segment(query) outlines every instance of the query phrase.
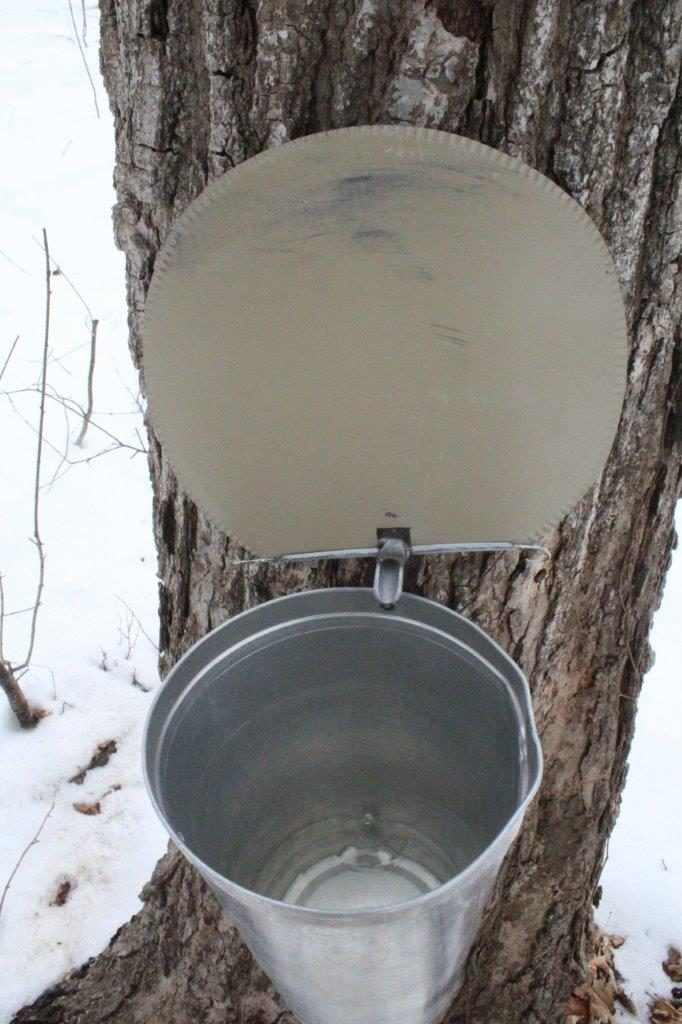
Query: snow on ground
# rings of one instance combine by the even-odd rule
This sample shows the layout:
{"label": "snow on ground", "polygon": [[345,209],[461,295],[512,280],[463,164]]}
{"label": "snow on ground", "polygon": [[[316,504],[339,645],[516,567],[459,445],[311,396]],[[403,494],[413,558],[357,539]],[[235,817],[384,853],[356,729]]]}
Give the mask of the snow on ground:
{"label": "snow on ground", "polygon": [[[680,824],[679,790],[682,764],[680,734],[682,724],[680,679],[682,660],[682,637],[680,627],[682,604],[682,548],[676,552],[666,582],[663,602],[655,617],[652,638],[657,661],[645,679],[637,715],[635,735],[629,761],[629,772],[619,818],[609,843],[609,856],[602,875],[603,897],[596,916],[603,929],[627,939],[616,955],[616,966],[625,979],[624,988],[634,999],[641,1021],[648,1021],[647,1008],[651,995],[670,996],[671,982],[660,968],[670,944],[682,950],[682,828]],[[677,514],[677,531],[682,537],[682,515]],[[632,1017],[623,1010],[618,1020],[632,1021]]]}
{"label": "snow on ground", "polygon": [[[100,951],[116,928],[139,908],[138,894],[166,842],[143,791],[140,769],[141,726],[157,679],[154,643],[157,598],[146,457],[123,447],[81,465],[61,462],[67,435],[69,460],[89,458],[110,445],[110,440],[91,426],[84,451],[74,445],[79,420],[50,399],[46,428],[47,448],[41,495],[41,523],[47,553],[46,582],[33,667],[23,681],[31,699],[51,713],[32,733],[22,733],[0,699],[0,900],[10,874],[52,807],[36,844],[29,847],[8,889],[0,917],[0,1023],[72,967]],[[138,448],[141,417],[136,404],[137,383],[127,355],[123,257],[114,248],[111,231],[113,128],[98,70],[96,4],[88,3],[86,56],[98,94],[99,120],[77,43],[67,0],[5,0],[0,13],[1,79],[0,132],[2,136],[0,260],[0,369],[17,333],[19,341],[0,388],[14,392],[36,386],[44,321],[44,264],[39,242],[43,225],[54,257],[99,320],[95,389],[96,422],[127,445]],[[676,797],[680,778],[678,684],[682,645],[677,622],[682,604],[682,558],[676,558],[653,636],[659,660],[645,682],[622,814],[610,845],[599,922],[627,939],[616,958],[644,1021],[648,993],[669,993],[670,984],[659,968],[669,942],[682,945],[682,850]],[[29,390],[0,400],[2,518],[0,522],[0,564],[9,612],[32,604],[37,562],[30,540],[38,395]],[[85,403],[89,336],[87,311],[62,274],[54,277],[48,380],[57,395]],[[6,656],[20,660],[26,647],[28,616],[14,614],[5,621]],[[98,746],[113,740],[117,747],[106,765],[89,771],[81,785],[69,780],[88,765]],[[99,806],[99,814],[82,814],[73,804]],[[72,0],[79,32],[81,5]]]}
{"label": "snow on ground", "polygon": [[[138,687],[153,688],[157,681],[156,652],[122,603],[128,604],[153,640],[156,636],[157,590],[146,455],[119,448],[89,463],[61,467],[62,477],[49,486],[62,457],[46,450],[40,517],[47,555],[44,605],[39,615],[34,665],[23,681],[32,700],[51,713],[31,734],[16,727],[0,692],[0,897],[11,871],[54,801],[54,808],[36,844],[27,853],[7,893],[0,917],[0,1022],[76,964],[99,951],[120,924],[140,908],[138,895],[166,841],[143,790],[140,766],[141,728],[151,696]],[[33,388],[39,378],[44,315],[44,255],[36,241],[46,227],[51,252],[100,321],[94,387],[96,422],[126,443],[138,447],[137,380],[128,359],[123,256],[114,249],[111,227],[113,128],[98,70],[96,5],[89,4],[86,54],[97,88],[101,119],[96,118],[92,93],[76,43],[67,0],[5,0],[0,11],[1,88],[0,369],[17,333],[20,337],[0,390]],[[8,611],[24,608],[33,601],[37,561],[32,543],[32,485],[36,437],[21,417],[36,425],[39,396],[30,392],[0,399],[0,495],[0,563]],[[49,382],[57,394],[85,404],[89,348],[87,313],[63,276],[53,276]],[[6,656],[21,661],[26,647],[28,615],[13,615],[5,621]],[[81,424],[71,415],[69,459],[88,458],[109,445],[109,438],[91,427],[83,451],[73,444]],[[64,408],[48,400],[46,439],[61,452],[67,436]],[[67,781],[88,764],[98,744],[113,740],[118,747],[107,765],[89,772],[81,786]],[[80,814],[73,805],[100,802],[101,814]],[[72,884],[63,906],[55,902],[61,885]],[[73,0],[74,13],[80,24],[81,6]]]}

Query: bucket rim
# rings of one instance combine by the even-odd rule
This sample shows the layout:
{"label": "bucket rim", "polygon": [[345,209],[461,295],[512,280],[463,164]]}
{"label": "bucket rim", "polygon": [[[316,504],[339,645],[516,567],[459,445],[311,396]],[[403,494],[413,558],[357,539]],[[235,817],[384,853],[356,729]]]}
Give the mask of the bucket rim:
{"label": "bucket rim", "polygon": [[[502,848],[510,846],[519,828],[526,810],[539,789],[543,774],[543,755],[534,719],[530,689],[525,675],[499,644],[475,623],[444,605],[417,595],[403,595],[401,602],[433,605],[469,626],[499,653],[521,682],[522,702],[512,690],[511,697],[522,713],[528,750],[534,754],[535,772],[530,758],[528,789],[515,811],[493,838],[465,868],[435,888],[418,896],[392,904],[367,908],[330,910],[300,906],[270,897],[243,886],[217,871],[192,850],[171,824],[158,798],[148,765],[148,753],[154,713],[160,703],[169,680],[179,674],[190,657],[209,637],[226,630],[237,620],[257,612],[266,605],[279,604],[322,593],[350,595],[354,593],[371,594],[369,588],[318,588],[285,595],[238,613],[195,642],[181,657],[160,684],[149,707],[142,736],[142,772],[146,790],[155,812],[174,844],[191,864],[223,894],[244,905],[276,908],[279,913],[299,919],[329,924],[363,922],[380,923],[397,913],[418,912],[429,905],[442,903],[457,889],[466,887],[483,862],[490,860]],[[261,630],[256,629],[205,664],[173,703],[167,715],[167,723],[189,688],[193,687],[209,669],[231,651],[245,645],[259,635],[275,632],[283,627],[304,619],[338,616],[345,613],[330,611],[319,615],[292,616]],[[466,644],[436,627],[393,610],[389,614],[378,605],[373,613],[358,611],[346,613],[415,623],[466,648]],[[477,651],[476,658],[482,662],[511,689],[501,672]],[[154,743],[157,748],[161,747],[165,726]]]}

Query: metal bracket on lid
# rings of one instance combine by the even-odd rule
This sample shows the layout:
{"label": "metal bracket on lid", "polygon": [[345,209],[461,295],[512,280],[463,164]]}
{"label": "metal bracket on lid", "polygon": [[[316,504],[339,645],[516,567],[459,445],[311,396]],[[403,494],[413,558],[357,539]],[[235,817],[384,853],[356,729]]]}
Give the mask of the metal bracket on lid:
{"label": "metal bracket on lid", "polygon": [[377,530],[377,554],[373,590],[374,596],[382,607],[390,609],[398,602],[402,594],[405,565],[412,551],[409,528],[387,528]]}
{"label": "metal bracket on lid", "polygon": [[529,543],[495,542],[428,544],[412,544],[410,527],[377,528],[377,545],[373,547],[291,553],[275,556],[233,560],[232,565],[278,564],[282,565],[324,559],[374,558],[376,563],[373,587],[373,593],[378,603],[386,609],[392,609],[398,602],[402,594],[406,563],[411,555],[426,556],[436,554],[479,553],[517,551],[539,552],[546,558],[551,558],[550,550],[540,545]]}
{"label": "metal bracket on lid", "polygon": [[[410,532],[408,528],[377,529],[378,545],[371,547],[289,553],[263,557],[254,557],[232,560],[231,565],[256,565],[260,564],[281,565],[330,559],[380,558],[382,545],[385,540],[396,539],[403,542],[407,550],[403,566],[410,554],[420,556],[521,551],[537,552],[546,558],[552,558],[551,553],[545,546],[530,543],[501,541],[461,543],[410,544]],[[387,562],[391,552],[398,550],[390,547],[383,557]]]}

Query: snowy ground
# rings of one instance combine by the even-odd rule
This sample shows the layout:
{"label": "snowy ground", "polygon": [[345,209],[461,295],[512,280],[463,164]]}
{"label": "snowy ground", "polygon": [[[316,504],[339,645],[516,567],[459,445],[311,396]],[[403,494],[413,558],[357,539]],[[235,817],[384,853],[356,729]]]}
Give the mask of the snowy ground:
{"label": "snowy ground", "polygon": [[[23,681],[32,700],[52,713],[29,735],[16,728],[0,692],[0,895],[17,860],[54,802],[38,843],[29,850],[8,891],[0,919],[0,1021],[75,964],[102,949],[115,929],[139,908],[138,894],[166,842],[143,791],[140,769],[141,728],[150,698],[131,678],[147,689],[157,684],[156,651],[131,619],[125,602],[155,639],[157,594],[146,457],[121,448],[88,463],[61,466],[61,477],[49,485],[62,456],[47,448],[43,473],[41,520],[46,552],[46,583],[33,668]],[[5,0],[0,11],[2,162],[0,166],[3,223],[0,232],[0,369],[16,335],[20,337],[0,390],[31,389],[38,380],[44,317],[44,255],[36,241],[45,226],[52,255],[100,321],[94,387],[96,422],[127,444],[138,446],[137,382],[128,358],[123,256],[114,249],[111,226],[113,147],[112,123],[98,73],[96,4],[88,4],[87,59],[97,87],[100,120],[77,46],[67,0]],[[0,563],[8,611],[25,608],[33,599],[38,559],[30,541],[36,436],[21,418],[37,423],[38,395],[31,392],[0,400],[1,462]],[[85,404],[89,348],[88,314],[62,274],[53,278],[49,380],[56,393]],[[28,615],[13,615],[6,620],[4,643],[7,656],[19,662],[25,652]],[[110,438],[91,427],[83,451],[73,444],[81,424],[72,414],[68,431],[70,460],[87,458],[109,446]],[[49,399],[45,437],[61,453],[68,437],[63,406]],[[108,765],[90,772],[81,786],[67,781],[88,764],[98,744],[113,740],[118,746]],[[80,814],[72,805],[98,803],[102,811],[95,815]],[[63,906],[55,902],[64,882],[72,884]],[[72,3],[80,27],[81,7]]]}
{"label": "snowy ground", "polygon": [[[156,581],[146,457],[120,447],[89,462],[71,465],[63,456],[76,463],[110,447],[112,439],[91,426],[84,451],[74,445],[80,422],[52,397],[48,400],[45,455],[40,517],[47,554],[46,583],[33,667],[23,681],[31,699],[51,713],[32,734],[21,733],[0,699],[0,900],[13,869],[48,813],[37,843],[29,848],[9,886],[0,915],[0,1023],[69,969],[101,949],[115,929],[140,907],[137,896],[166,840],[143,791],[140,769],[141,727],[156,679],[156,632]],[[32,604],[37,564],[31,534],[38,397],[35,392],[44,326],[44,256],[38,243],[45,226],[54,258],[100,322],[95,380],[95,422],[124,444],[139,448],[136,380],[127,355],[123,257],[114,249],[111,230],[113,129],[98,71],[96,5],[88,3],[86,56],[97,91],[99,120],[66,0],[5,0],[0,11],[2,229],[0,233],[0,369],[16,335],[20,337],[0,388],[18,394],[0,400],[2,519],[0,523],[0,565],[9,613]],[[646,680],[621,818],[611,842],[598,921],[627,939],[616,959],[645,1021],[648,993],[669,993],[670,983],[659,968],[669,942],[682,945],[682,846],[678,817],[680,764],[678,683],[682,644],[677,622],[682,604],[682,559],[677,558],[655,626],[656,667]],[[90,331],[87,310],[63,274],[53,277],[48,381],[55,395],[85,403]],[[20,661],[26,646],[29,615],[7,617],[4,640],[6,656]],[[81,785],[69,780],[88,764],[99,744],[117,744],[106,766],[89,771]],[[78,33],[82,34],[80,3],[72,0]],[[84,814],[73,805],[99,807],[99,813]]]}
{"label": "snowy ground", "polygon": [[[616,966],[625,979],[624,988],[633,998],[643,1021],[648,1020],[646,1012],[650,997],[661,994],[670,997],[671,982],[660,967],[670,944],[682,950],[682,830],[679,812],[679,791],[682,763],[680,728],[682,642],[680,623],[682,608],[682,547],[676,553],[666,581],[664,600],[655,618],[652,639],[657,661],[645,679],[637,716],[635,736],[629,762],[629,772],[618,822],[609,843],[609,856],[602,875],[603,897],[597,913],[597,922],[608,932],[617,934],[627,939],[616,955]],[[621,1010],[619,1020],[632,1022],[632,1017]],[[677,530],[682,536],[682,515],[677,514]]]}

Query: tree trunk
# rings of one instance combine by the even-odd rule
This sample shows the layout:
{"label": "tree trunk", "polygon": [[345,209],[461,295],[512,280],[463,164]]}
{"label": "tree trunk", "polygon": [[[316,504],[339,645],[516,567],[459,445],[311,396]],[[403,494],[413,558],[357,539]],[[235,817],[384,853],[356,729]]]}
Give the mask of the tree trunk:
{"label": "tree trunk", "polygon": [[[498,640],[529,676],[545,758],[545,781],[506,864],[448,1021],[470,1024],[551,1024],[561,1019],[566,996],[584,972],[593,897],[622,791],[641,677],[652,662],[647,637],[674,541],[673,514],[681,483],[680,451],[679,242],[680,121],[679,70],[680,13],[672,0],[356,0],[102,0],[102,67],[116,121],[116,239],[126,254],[132,353],[143,374],[141,318],[155,257],[175,219],[210,179],[263,149],[311,132],[360,123],[410,123],[461,133],[520,157],[547,175],[581,203],[603,233],[615,261],[626,302],[631,343],[627,400],[609,463],[594,489],[545,541],[553,556],[547,564],[517,554],[450,556],[422,560],[413,590],[465,613]],[[158,864],[139,914],[119,931],[105,951],[18,1014],[16,1022],[231,1022],[267,1024],[292,1019],[193,869],[172,849]],[[276,595],[307,588],[370,583],[368,563],[324,563],[284,568],[233,564],[242,551],[204,519],[177,486],[162,450],[152,436],[151,465],[160,574],[162,666],[166,670],[186,648],[227,617]]]}

